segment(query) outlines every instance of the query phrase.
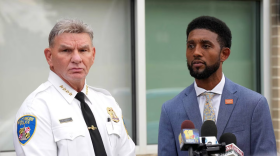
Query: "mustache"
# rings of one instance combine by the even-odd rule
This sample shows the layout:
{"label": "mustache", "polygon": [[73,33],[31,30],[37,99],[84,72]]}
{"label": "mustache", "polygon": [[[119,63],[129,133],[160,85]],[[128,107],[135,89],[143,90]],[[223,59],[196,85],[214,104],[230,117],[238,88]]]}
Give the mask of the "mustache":
{"label": "mustache", "polygon": [[[191,63],[190,65],[192,66],[193,64],[198,63],[196,62],[202,63],[206,65],[206,62],[199,58],[195,58]],[[186,60],[186,61],[188,65],[188,60]]]}

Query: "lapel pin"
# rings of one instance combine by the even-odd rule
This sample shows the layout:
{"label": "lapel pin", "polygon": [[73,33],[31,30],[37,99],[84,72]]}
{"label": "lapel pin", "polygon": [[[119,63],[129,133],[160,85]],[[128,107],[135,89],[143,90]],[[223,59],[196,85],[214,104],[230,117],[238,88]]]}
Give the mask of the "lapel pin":
{"label": "lapel pin", "polygon": [[225,104],[233,104],[233,99],[225,99]]}

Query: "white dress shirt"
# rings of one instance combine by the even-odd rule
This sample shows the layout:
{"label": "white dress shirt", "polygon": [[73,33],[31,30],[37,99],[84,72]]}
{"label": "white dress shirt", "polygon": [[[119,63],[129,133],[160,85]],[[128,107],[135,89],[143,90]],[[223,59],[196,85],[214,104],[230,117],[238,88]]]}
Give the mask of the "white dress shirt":
{"label": "white dress shirt", "polygon": [[212,101],[212,105],[215,113],[216,122],[218,118],[218,114],[220,105],[221,97],[225,83],[225,78],[223,73],[221,81],[211,90],[206,90],[197,86],[196,82],[194,80],[194,87],[196,92],[197,98],[198,103],[202,120],[203,122],[203,116],[204,106],[206,101],[206,97],[202,95],[201,94],[205,92],[210,92],[215,93],[215,94],[211,101]]}
{"label": "white dress shirt", "polygon": [[[39,86],[34,92],[29,95],[22,105],[17,113],[13,130],[14,144],[17,156],[93,156],[95,155],[88,128],[84,120],[81,110],[79,101],[75,97],[77,92],[64,82],[61,78],[51,71],[50,72],[48,81]],[[103,89],[95,88],[88,86],[86,83],[82,91],[85,95],[85,101],[91,109],[94,115],[107,155],[108,156],[135,156],[135,144],[128,135],[125,128],[122,117],[122,112],[119,106],[109,92]],[[36,117],[36,130],[25,144],[20,142],[18,128],[20,119],[26,115],[30,115]],[[113,121],[107,111],[107,107],[111,107],[119,120],[118,122]]]}

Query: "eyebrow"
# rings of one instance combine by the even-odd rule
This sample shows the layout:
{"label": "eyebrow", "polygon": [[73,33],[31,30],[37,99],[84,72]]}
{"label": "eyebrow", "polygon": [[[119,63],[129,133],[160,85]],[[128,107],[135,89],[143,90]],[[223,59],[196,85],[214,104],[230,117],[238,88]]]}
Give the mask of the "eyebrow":
{"label": "eyebrow", "polygon": [[[67,48],[72,49],[72,47],[68,45],[60,45],[59,48],[62,49],[66,48],[67,50]],[[88,48],[89,50],[89,45],[83,45],[77,48],[82,49]]]}
{"label": "eyebrow", "polygon": [[59,48],[62,49],[66,48],[67,50],[67,48],[71,49],[73,47],[66,45],[60,45]]}
{"label": "eyebrow", "polygon": [[85,48],[89,49],[89,45],[83,45],[77,48],[82,49],[87,49]]}
{"label": "eyebrow", "polygon": [[200,40],[200,42],[206,44],[204,43],[212,44],[212,42],[208,40]]}
{"label": "eyebrow", "polygon": [[[202,40],[204,39],[200,40],[199,39],[199,43],[203,43],[204,44],[209,43],[207,44],[212,44],[212,42],[208,40]],[[193,40],[189,40],[191,41],[187,41],[187,44],[192,44],[196,42]]]}
{"label": "eyebrow", "polygon": [[191,44],[195,42],[192,40],[189,41],[187,41],[187,44]]}

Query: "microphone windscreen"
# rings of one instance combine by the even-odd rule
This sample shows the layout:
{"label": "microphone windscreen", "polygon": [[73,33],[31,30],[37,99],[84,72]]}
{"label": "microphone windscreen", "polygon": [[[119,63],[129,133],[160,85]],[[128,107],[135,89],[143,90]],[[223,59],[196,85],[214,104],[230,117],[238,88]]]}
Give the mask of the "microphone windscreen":
{"label": "microphone windscreen", "polygon": [[225,133],[223,134],[222,134],[219,140],[219,143],[225,142],[226,144],[227,145],[233,143],[236,145],[237,144],[237,140],[235,135],[231,133]]}
{"label": "microphone windscreen", "polygon": [[217,128],[215,122],[211,120],[206,120],[203,124],[201,128],[201,135],[202,137],[213,136],[217,137]]}
{"label": "microphone windscreen", "polygon": [[181,125],[181,129],[195,129],[195,127],[192,121],[188,120],[184,120],[186,121],[183,121]]}

